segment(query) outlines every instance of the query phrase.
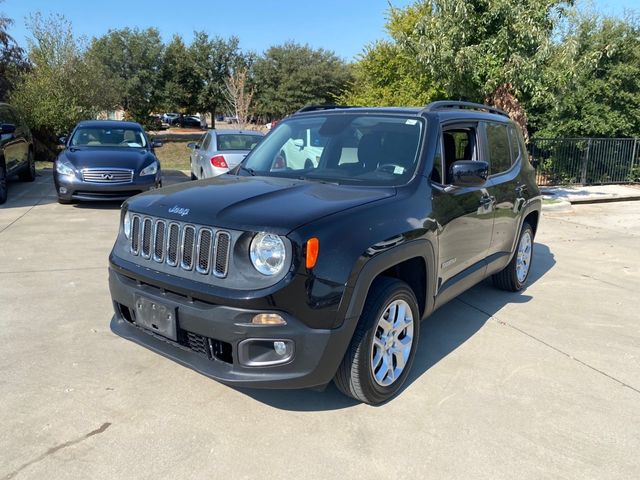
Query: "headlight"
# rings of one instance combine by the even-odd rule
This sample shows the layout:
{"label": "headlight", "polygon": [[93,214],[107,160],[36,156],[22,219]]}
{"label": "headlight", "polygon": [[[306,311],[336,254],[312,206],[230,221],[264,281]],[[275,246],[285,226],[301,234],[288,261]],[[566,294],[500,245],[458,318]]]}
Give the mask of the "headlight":
{"label": "headlight", "polygon": [[123,221],[123,232],[126,238],[130,240],[131,230],[131,216],[129,212],[127,211],[124,216]]}
{"label": "headlight", "polygon": [[252,263],[258,272],[264,275],[271,276],[278,274],[282,269],[285,263],[286,253],[285,246],[281,238],[277,235],[262,232],[255,235],[250,246],[250,255]]}
{"label": "headlight", "polygon": [[149,165],[143,169],[140,173],[140,177],[141,176],[155,175],[157,173],[158,169],[158,163],[154,161],[154,162]]}
{"label": "headlight", "polygon": [[75,175],[75,171],[73,165],[67,160],[64,159],[56,161],[56,172],[62,175],[71,175],[71,176]]}

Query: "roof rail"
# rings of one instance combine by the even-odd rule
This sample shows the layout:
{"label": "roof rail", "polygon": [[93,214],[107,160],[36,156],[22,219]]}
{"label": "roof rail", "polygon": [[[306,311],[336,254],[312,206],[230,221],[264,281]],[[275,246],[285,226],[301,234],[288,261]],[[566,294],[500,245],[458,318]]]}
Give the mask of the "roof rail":
{"label": "roof rail", "polygon": [[468,109],[486,111],[490,113],[510,117],[507,113],[502,110],[495,107],[477,103],[461,101],[455,101],[445,100],[443,101],[436,101],[429,104],[421,111],[424,112],[430,112],[447,109]]}
{"label": "roof rail", "polygon": [[295,112],[295,114],[314,111],[323,110],[339,109],[354,108],[353,106],[342,105],[328,104],[321,105],[308,105],[301,108]]}

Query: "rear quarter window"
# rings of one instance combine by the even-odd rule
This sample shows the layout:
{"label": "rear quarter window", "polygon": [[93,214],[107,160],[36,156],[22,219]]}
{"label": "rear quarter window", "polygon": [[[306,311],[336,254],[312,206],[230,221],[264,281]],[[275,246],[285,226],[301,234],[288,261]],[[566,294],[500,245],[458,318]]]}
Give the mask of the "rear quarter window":
{"label": "rear quarter window", "polygon": [[488,148],[490,167],[490,174],[497,174],[508,170],[511,166],[511,150],[507,125],[488,123],[486,125],[486,133]]}

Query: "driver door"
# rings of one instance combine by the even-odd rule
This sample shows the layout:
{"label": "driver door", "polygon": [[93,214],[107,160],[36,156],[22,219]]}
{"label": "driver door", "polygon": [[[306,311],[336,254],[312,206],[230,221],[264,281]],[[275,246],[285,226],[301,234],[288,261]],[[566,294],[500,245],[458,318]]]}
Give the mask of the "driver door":
{"label": "driver door", "polygon": [[435,219],[438,225],[438,278],[436,306],[439,306],[484,278],[486,267],[485,259],[491,242],[494,218],[493,203],[485,187],[460,187],[452,185],[449,170],[453,162],[460,160],[483,160],[484,153],[479,144],[478,124],[453,124],[442,128],[438,155],[434,163],[442,162],[435,167],[432,176],[432,204]]}

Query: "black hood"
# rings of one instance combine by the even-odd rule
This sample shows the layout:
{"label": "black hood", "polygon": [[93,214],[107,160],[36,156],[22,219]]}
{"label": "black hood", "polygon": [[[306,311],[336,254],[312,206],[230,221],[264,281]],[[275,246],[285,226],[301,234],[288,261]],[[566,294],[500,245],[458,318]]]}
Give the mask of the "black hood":
{"label": "black hood", "polygon": [[85,168],[123,168],[132,169],[137,172],[156,159],[153,153],[145,149],[139,148],[113,148],[91,147],[72,147],[63,151],[60,155],[60,159],[67,159],[79,170]]}
{"label": "black hood", "polygon": [[264,230],[279,234],[285,234],[302,225],[334,213],[395,195],[395,189],[391,187],[358,187],[272,177],[244,177],[225,175],[213,179],[184,183],[138,195],[128,201],[128,208],[135,212],[182,221],[239,230],[259,231]]}

